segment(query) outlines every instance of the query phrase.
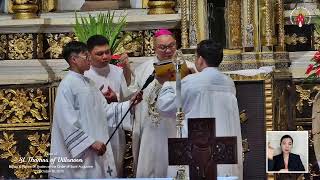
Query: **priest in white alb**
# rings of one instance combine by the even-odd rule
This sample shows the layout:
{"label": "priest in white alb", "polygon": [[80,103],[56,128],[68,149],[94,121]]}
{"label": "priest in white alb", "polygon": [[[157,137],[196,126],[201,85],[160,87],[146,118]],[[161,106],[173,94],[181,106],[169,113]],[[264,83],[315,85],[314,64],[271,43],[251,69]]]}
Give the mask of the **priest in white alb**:
{"label": "priest in white alb", "polygon": [[[133,152],[135,169],[137,178],[161,178],[167,176],[168,158],[168,137],[175,137],[175,117],[166,118],[162,117],[158,112],[156,107],[156,103],[159,91],[161,88],[161,84],[155,79],[144,91],[143,100],[140,104],[136,106],[135,120],[133,132]],[[135,87],[140,90],[150,75],[153,74],[154,68],[153,64],[162,61],[171,60],[176,51],[176,41],[173,36],[172,32],[166,29],[160,29],[155,33],[154,40],[155,57],[153,57],[139,66],[135,70]],[[195,66],[193,64],[187,62],[187,64],[190,68]]]}
{"label": "priest in white alb", "polygon": [[[126,54],[120,57],[124,59],[124,65],[123,69],[115,65],[110,64],[111,58],[111,51],[107,38],[101,35],[94,35],[87,40],[87,44],[90,55],[91,61],[91,65],[89,70],[85,71],[84,75],[94,81],[97,88],[101,89],[101,90],[105,95],[108,102],[123,102],[130,94],[128,89],[127,82],[129,85],[131,80],[130,67],[128,61],[128,57]],[[117,167],[118,173],[118,177],[123,177],[123,165],[124,157],[126,146],[125,133],[123,127],[120,127],[110,142],[114,151],[115,161]],[[109,133],[112,133],[115,129],[115,127],[109,127]],[[130,72],[126,74],[126,79],[123,72]]]}
{"label": "priest in white alb", "polygon": [[[114,103],[108,104],[100,89],[96,88],[93,81],[83,75],[85,71],[89,69],[90,65],[90,61],[86,44],[80,42],[72,41],[65,46],[63,50],[63,56],[70,66],[70,70],[61,82],[58,88],[55,102],[52,126],[49,174],[49,178],[60,178],[64,179],[77,178],[112,178],[117,177],[117,171],[114,159],[113,150],[111,145],[106,143],[109,138],[108,127],[113,126],[119,123],[122,117],[128,109],[132,100],[121,103]],[[123,121],[123,127],[131,128],[130,113]],[[137,96],[138,102],[141,101],[141,94],[137,94],[133,98]]]}
{"label": "priest in white alb", "polygon": [[[182,108],[185,115],[184,125],[182,131],[183,138],[188,136],[187,118],[216,118],[216,136],[237,136],[237,150],[238,164],[219,164],[217,170],[218,176],[221,177],[234,176],[241,180],[243,175],[242,144],[241,132],[238,107],[236,96],[236,91],[234,83],[231,78],[225,75],[217,69],[223,58],[223,49],[221,45],[212,40],[204,40],[198,44],[196,54],[197,58],[195,62],[196,67],[199,73],[189,75],[181,80],[181,88]],[[175,118],[177,110],[177,100],[175,87],[173,87],[171,82],[165,82],[168,78],[157,78],[160,83],[164,83],[158,97],[157,106],[161,116],[171,118]],[[170,176],[175,176],[176,174],[174,170],[170,166],[169,171],[174,173],[167,175]]]}

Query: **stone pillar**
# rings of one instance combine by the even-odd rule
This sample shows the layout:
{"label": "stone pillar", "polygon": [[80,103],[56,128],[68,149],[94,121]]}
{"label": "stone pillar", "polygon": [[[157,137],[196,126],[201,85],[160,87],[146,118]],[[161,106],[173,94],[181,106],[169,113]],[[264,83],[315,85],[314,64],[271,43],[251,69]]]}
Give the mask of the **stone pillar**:
{"label": "stone pillar", "polygon": [[0,8],[1,8],[0,12],[8,13],[8,8],[9,0],[2,0],[0,4],[1,4]]}
{"label": "stone pillar", "polygon": [[131,8],[143,8],[143,0],[130,0],[130,4]]}
{"label": "stone pillar", "polygon": [[84,0],[58,0],[58,11],[69,11],[80,10],[80,9],[84,3],[86,1]]}
{"label": "stone pillar", "polygon": [[6,1],[1,1],[0,4],[0,11],[1,13],[4,12],[5,2]]}

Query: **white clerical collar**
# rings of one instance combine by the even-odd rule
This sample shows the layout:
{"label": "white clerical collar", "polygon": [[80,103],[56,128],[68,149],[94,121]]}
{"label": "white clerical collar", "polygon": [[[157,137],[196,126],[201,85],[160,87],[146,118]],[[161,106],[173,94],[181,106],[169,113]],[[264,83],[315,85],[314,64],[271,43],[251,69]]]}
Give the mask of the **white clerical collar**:
{"label": "white clerical collar", "polygon": [[100,68],[92,66],[89,68],[91,69],[99,75],[103,76],[107,76],[108,75],[110,71],[110,67],[109,64],[107,66]]}

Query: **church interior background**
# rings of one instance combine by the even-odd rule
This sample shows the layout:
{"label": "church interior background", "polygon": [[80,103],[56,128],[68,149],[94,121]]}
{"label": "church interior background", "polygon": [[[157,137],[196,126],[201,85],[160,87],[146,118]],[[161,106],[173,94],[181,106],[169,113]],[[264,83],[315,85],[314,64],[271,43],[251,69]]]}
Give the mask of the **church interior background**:
{"label": "church interior background", "polygon": [[[282,178],[279,174],[267,175],[265,171],[265,136],[267,130],[309,130],[309,173],[303,175],[305,179],[316,179],[320,177],[319,169],[315,156],[311,131],[312,125],[312,107],[314,98],[320,89],[318,82],[305,82],[305,72],[310,60],[320,45],[320,36],[315,30],[316,17],[320,14],[318,8],[319,2],[315,0],[171,0],[165,1],[149,0],[119,0],[126,8],[113,7],[117,17],[126,12],[128,25],[124,30],[131,35],[122,48],[130,50],[129,55],[133,68],[143,62],[143,57],[154,55],[152,37],[157,28],[167,28],[174,31],[181,48],[194,48],[198,41],[209,38],[215,38],[225,45],[224,59],[220,69],[232,77],[236,84],[242,130],[244,153],[244,179],[250,180],[271,179],[295,179],[299,177],[289,174]],[[63,75],[68,67],[66,62],[61,58],[62,46],[76,38],[73,32],[73,27],[75,23],[75,11],[80,9],[85,0],[44,0],[40,1],[32,0],[21,1],[13,0],[1,0],[0,35],[0,178],[47,178],[46,174],[29,168],[19,169],[10,169],[8,165],[15,165],[20,157],[47,157],[50,149],[50,127],[56,88]],[[126,171],[129,177],[132,157],[128,151],[126,159]],[[297,24],[296,17],[300,14],[304,15],[304,21],[301,28]],[[97,14],[97,11],[80,11],[79,15]],[[194,60],[194,54],[188,54],[184,56],[190,61]],[[30,163],[25,165],[42,165],[47,163]],[[130,133],[127,140],[130,148]],[[21,12],[27,10],[27,15]]]}

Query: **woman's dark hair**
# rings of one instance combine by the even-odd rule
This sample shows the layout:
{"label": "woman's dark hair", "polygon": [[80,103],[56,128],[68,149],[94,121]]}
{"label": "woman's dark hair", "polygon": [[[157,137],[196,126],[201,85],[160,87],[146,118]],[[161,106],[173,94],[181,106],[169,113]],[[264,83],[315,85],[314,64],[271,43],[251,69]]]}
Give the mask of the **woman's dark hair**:
{"label": "woman's dark hair", "polygon": [[283,140],[284,139],[290,138],[292,142],[293,145],[293,138],[289,135],[286,135],[282,136],[282,137],[280,141],[280,147]]}

